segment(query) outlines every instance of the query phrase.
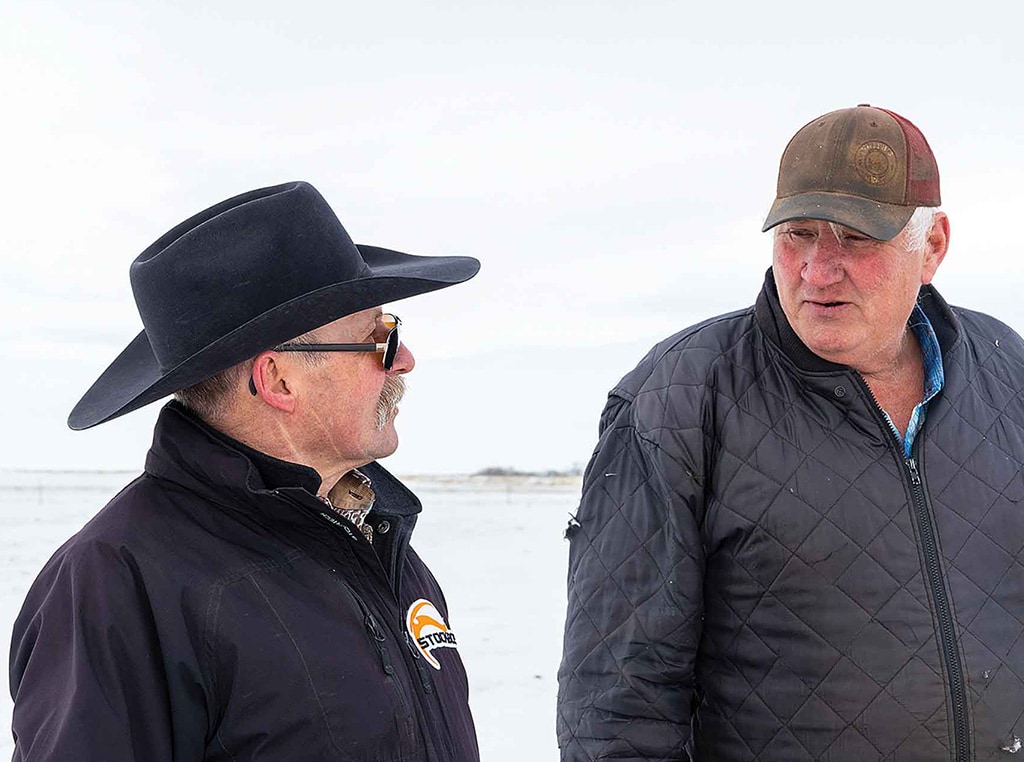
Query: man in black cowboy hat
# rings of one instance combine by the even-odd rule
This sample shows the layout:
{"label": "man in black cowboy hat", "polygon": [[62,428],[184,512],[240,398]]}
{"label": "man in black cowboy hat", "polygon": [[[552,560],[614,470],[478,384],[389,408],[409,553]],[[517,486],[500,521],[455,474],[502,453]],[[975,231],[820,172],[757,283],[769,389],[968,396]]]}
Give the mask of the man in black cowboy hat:
{"label": "man in black cowboy hat", "polygon": [[570,539],[569,593],[559,697],[558,736],[564,760],[627,759],[773,762],[894,760],[921,762],[1002,759],[1024,747],[1024,341],[1007,326],[984,314],[949,306],[930,284],[949,248],[949,220],[939,207],[939,173],[922,131],[897,113],[864,105],[823,114],[800,129],[782,154],[777,195],[762,230],[773,230],[773,260],[755,305],[683,330],[662,342],[611,392]]}
{"label": "man in black cowboy hat", "polygon": [[10,663],[16,760],[298,760],[327,759],[478,760],[465,673],[441,588],[408,543],[420,505],[414,495],[375,461],[397,448],[394,419],[413,357],[399,339],[400,320],[379,305],[465,281],[477,273],[479,262],[467,257],[419,257],[353,243],[317,190],[302,182],[253,191],[216,205],[172,229],[138,257],[131,267],[132,284],[145,329],[109,367],[70,414],[71,428],[87,429],[174,392],[177,399],[162,409],[144,471],[54,555],[33,584],[15,625]]}

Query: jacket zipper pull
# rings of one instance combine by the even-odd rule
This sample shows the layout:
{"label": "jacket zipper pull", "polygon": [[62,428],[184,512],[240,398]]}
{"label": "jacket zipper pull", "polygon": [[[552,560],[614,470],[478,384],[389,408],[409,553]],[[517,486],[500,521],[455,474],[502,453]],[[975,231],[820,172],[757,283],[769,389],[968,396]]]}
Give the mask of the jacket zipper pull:
{"label": "jacket zipper pull", "polygon": [[386,637],[371,613],[367,612],[365,622],[374,640],[380,655],[382,664],[385,674],[390,675],[394,675],[394,669],[385,645]]}
{"label": "jacket zipper pull", "polygon": [[421,683],[426,693],[432,693],[433,689],[432,682],[426,670],[426,666],[419,650],[413,642],[407,630],[405,636],[406,643],[415,660],[416,669],[421,679]]}
{"label": "jacket zipper pull", "polygon": [[412,641],[411,637],[407,631],[405,631],[405,638],[406,644],[415,659],[422,659],[421,654]]}
{"label": "jacket zipper pull", "polygon": [[921,480],[916,462],[914,458],[907,458],[906,463],[909,469],[912,483],[916,486],[921,486]]}

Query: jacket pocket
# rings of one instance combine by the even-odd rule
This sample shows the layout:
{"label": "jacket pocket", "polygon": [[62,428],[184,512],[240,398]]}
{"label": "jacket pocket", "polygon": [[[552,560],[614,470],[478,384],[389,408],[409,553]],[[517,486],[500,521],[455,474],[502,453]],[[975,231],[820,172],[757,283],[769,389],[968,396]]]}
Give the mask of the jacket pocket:
{"label": "jacket pocket", "polygon": [[221,757],[257,761],[282,759],[411,761],[423,758],[423,745],[415,712],[415,678],[399,651],[400,643],[346,579],[310,560],[298,558],[290,565],[261,570],[228,586],[221,596],[213,648],[217,655],[216,678],[224,703],[214,745]]}

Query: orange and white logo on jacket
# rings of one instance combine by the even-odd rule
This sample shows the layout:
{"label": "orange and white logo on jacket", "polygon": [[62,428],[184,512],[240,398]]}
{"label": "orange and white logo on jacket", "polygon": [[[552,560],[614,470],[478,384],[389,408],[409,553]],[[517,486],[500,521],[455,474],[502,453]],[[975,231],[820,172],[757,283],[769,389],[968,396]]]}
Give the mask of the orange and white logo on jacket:
{"label": "orange and white logo on jacket", "polygon": [[440,664],[431,652],[439,648],[457,648],[457,642],[454,633],[449,629],[437,608],[429,601],[425,599],[418,599],[409,607],[407,615],[407,629],[414,643],[429,664],[437,670],[441,669]]}

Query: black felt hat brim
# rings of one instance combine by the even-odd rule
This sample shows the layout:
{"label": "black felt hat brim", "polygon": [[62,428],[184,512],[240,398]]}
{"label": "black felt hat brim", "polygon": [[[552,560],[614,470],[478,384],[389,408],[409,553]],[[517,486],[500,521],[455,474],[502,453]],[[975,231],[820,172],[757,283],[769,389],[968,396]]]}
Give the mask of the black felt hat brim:
{"label": "black felt hat brim", "polygon": [[283,303],[259,315],[203,348],[172,368],[161,369],[145,331],[141,332],[101,375],[73,409],[68,420],[69,428],[83,430],[116,418],[206,379],[269,348],[333,321],[360,311],[461,283],[473,277],[479,269],[479,261],[469,257],[423,257],[360,244],[357,248],[371,271],[366,276],[326,286]]}

